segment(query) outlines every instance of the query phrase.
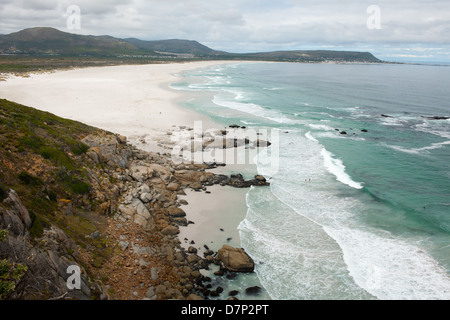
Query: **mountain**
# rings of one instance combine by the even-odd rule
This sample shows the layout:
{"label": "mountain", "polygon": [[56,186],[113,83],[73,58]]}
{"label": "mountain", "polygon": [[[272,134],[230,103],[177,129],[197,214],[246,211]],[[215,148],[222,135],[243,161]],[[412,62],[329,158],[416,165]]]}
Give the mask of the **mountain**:
{"label": "mountain", "polygon": [[64,55],[68,56],[73,55],[106,56],[131,55],[162,56],[178,56],[183,55],[190,57],[214,56],[223,53],[211,49],[195,41],[183,40],[173,40],[145,41],[133,38],[127,39],[120,39],[109,36],[90,36],[73,34],[60,31],[56,29],[44,27],[38,27],[24,30],[6,35],[0,35],[0,53],[53,54]]}
{"label": "mountain", "polygon": [[342,62],[380,62],[382,62],[369,52],[343,51],[319,50],[303,50],[301,51],[284,51],[266,52],[246,54],[247,57],[262,60],[269,60],[278,61],[282,60],[287,61],[298,61],[323,62],[327,61]]}
{"label": "mountain", "polygon": [[137,48],[128,42],[108,36],[86,36],[67,33],[51,28],[39,27],[22,30],[18,32],[0,36],[0,51],[4,53],[18,53],[41,54],[81,55],[114,55],[123,54],[136,51]]}
{"label": "mountain", "polygon": [[72,56],[105,57],[135,57],[155,59],[231,59],[277,61],[314,62],[325,62],[329,61],[340,62],[382,62],[368,52],[334,51],[319,50],[311,51],[281,51],[237,54],[214,50],[196,41],[175,39],[151,41],[146,41],[133,38],[120,39],[109,36],[102,36],[80,35],[63,32],[53,28],[39,27],[24,30],[6,35],[0,35],[0,54],[19,55],[49,55]]}
{"label": "mountain", "polygon": [[133,38],[123,40],[141,49],[148,50],[155,52],[160,52],[182,54],[191,54],[195,56],[211,56],[226,55],[226,52],[217,51],[203,45],[196,41],[190,40],[186,40],[172,39],[168,40],[146,41]]}

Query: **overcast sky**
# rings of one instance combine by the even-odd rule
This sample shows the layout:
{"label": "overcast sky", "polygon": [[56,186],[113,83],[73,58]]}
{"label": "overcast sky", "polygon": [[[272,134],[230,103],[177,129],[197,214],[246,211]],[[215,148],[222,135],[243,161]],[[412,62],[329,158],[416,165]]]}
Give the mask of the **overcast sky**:
{"label": "overcast sky", "polygon": [[[265,0],[135,0],[115,0],[107,1],[85,0],[16,0],[0,0],[0,34],[6,34],[31,27],[42,26],[53,27],[63,31],[81,34],[108,35],[122,38],[133,37],[145,40],[170,39],[174,38],[196,40],[214,49],[232,52],[246,52],[303,49],[357,50],[373,52],[378,58],[394,61],[411,60],[450,61],[450,0]],[[74,4],[80,8],[80,29],[69,29],[67,25],[68,14],[66,8]]]}

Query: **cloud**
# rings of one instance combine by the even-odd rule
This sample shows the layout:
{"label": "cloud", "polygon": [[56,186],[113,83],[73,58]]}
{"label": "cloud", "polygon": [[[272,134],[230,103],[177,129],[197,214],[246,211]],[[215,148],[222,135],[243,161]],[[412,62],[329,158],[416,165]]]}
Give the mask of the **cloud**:
{"label": "cloud", "polygon": [[[443,44],[445,48],[450,47],[450,6],[447,0],[412,1],[402,0],[378,0],[374,2],[367,0],[282,0],[278,1],[260,0],[247,1],[241,0],[217,0],[213,1],[195,0],[117,0],[103,1],[81,0],[0,0],[0,33],[8,33],[35,26],[51,26],[67,32],[65,12],[69,5],[76,4],[81,8],[82,29],[78,33],[99,35],[106,34],[118,37],[136,37],[148,40],[174,38],[195,39],[216,49],[234,52],[286,49],[327,46],[360,47],[367,43],[378,48],[383,44],[397,44],[398,48],[420,43],[422,47],[435,44]],[[380,9],[380,29],[371,30],[367,28],[367,20],[370,16],[366,9],[375,3]]]}

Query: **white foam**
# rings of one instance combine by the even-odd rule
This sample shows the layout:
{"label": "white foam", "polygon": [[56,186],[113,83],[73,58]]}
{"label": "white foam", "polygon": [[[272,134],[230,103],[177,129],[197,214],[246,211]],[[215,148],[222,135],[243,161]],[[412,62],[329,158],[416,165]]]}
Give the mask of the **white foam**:
{"label": "white foam", "polygon": [[343,250],[344,258],[350,273],[357,284],[379,299],[388,300],[388,299],[399,300],[441,299],[446,300],[450,299],[450,279],[445,269],[439,266],[437,262],[425,252],[421,250],[416,246],[394,237],[387,233],[381,234],[376,230],[366,231],[353,228],[343,228],[339,229],[324,227],[325,231],[337,241]]}
{"label": "white foam", "polygon": [[308,124],[309,127],[316,130],[333,131],[335,131],[335,129],[327,125],[321,124],[310,124],[312,123]]}
{"label": "white foam", "polygon": [[337,180],[353,188],[358,189],[363,189],[363,184],[353,181],[349,175],[345,171],[345,167],[342,160],[333,158],[333,154],[327,151],[324,147],[321,152],[325,166],[329,172],[335,175]]}
{"label": "white foam", "polygon": [[[348,192],[346,197],[338,196],[336,192],[340,192],[341,186],[329,179],[328,167],[337,172],[335,176],[340,176],[342,180],[352,184],[351,180],[345,173],[345,167],[317,142],[302,135],[291,133],[281,140],[280,170],[271,180],[271,193],[283,203],[277,207],[286,205],[298,214],[321,227],[341,248],[349,277],[361,288],[371,295],[381,299],[450,299],[450,279],[447,273],[430,255],[420,248],[420,244],[423,239],[419,236],[411,236],[407,239],[395,236],[388,232],[361,224],[357,216],[364,213],[365,204]],[[267,264],[267,269],[262,270],[262,276],[277,296],[288,290],[293,294],[297,292],[303,297],[311,298],[310,293],[317,297],[326,294],[314,286],[313,282],[316,276],[318,281],[333,279],[333,270],[322,269],[319,264],[305,262],[310,256],[301,245],[295,244],[298,251],[302,253],[296,266],[285,260]],[[253,234],[257,233],[259,238],[253,249],[257,255],[257,247],[261,242],[267,253],[261,253],[268,261],[283,257],[270,249],[271,242],[286,246],[290,244],[275,241],[278,237],[289,238],[299,234],[298,229],[307,223],[301,219],[297,226],[294,220],[284,226],[278,235],[271,234],[267,243],[263,239],[272,230],[282,225],[276,219],[280,217],[287,218],[285,209],[282,213],[263,205],[258,210],[268,211],[270,220],[268,229],[259,230],[257,225],[248,226]],[[278,284],[282,279],[271,279],[276,276],[283,277],[276,270],[280,269],[283,273],[293,267],[300,270],[300,265],[305,273],[288,274],[288,283]],[[368,298],[353,288],[351,281],[345,280],[347,292],[341,295],[343,299],[356,293],[360,299]],[[318,238],[305,232],[307,239],[311,238],[319,243],[330,243],[323,237]],[[325,158],[329,160],[327,169],[321,164]],[[252,219],[253,223],[262,223],[259,216]],[[322,257],[320,263],[327,261],[327,257]],[[340,274],[341,279],[346,279],[346,274]],[[251,209],[258,211],[253,202]],[[323,248],[317,249],[317,255],[322,252]],[[309,249],[313,250],[314,244],[310,243]],[[324,290],[331,290],[324,284]],[[312,180],[304,181],[308,177]],[[250,242],[257,238],[252,237]],[[275,203],[276,199],[269,202]],[[293,225],[292,230],[288,226]]]}
{"label": "white foam", "polygon": [[450,119],[444,121],[440,120],[426,121],[424,123],[415,125],[417,126],[414,127],[419,131],[431,134],[448,139],[450,139],[450,127],[449,125]]}
{"label": "white foam", "polygon": [[213,103],[220,106],[236,110],[246,113],[258,116],[277,123],[288,124],[304,124],[306,121],[291,119],[284,115],[280,112],[271,109],[267,109],[257,104],[251,103],[246,103],[235,101],[231,101],[225,98],[219,94],[214,96]]}
{"label": "white foam", "polygon": [[420,154],[424,153],[423,151],[427,152],[430,150],[439,149],[446,145],[450,145],[450,141],[443,141],[445,142],[434,143],[429,146],[424,147],[420,148],[412,148],[410,149],[400,146],[385,144],[384,145],[392,149],[406,153],[413,154]]}
{"label": "white foam", "polygon": [[310,131],[306,133],[305,136],[307,138],[310,140],[318,143],[319,141],[312,136]]}

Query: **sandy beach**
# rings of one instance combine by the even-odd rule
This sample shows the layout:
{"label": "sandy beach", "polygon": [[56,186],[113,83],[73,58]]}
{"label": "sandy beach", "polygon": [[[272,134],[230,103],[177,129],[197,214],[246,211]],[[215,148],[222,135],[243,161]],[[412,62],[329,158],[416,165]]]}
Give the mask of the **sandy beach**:
{"label": "sandy beach", "polygon": [[[50,73],[32,74],[28,77],[18,77],[12,76],[0,83],[0,97],[66,118],[78,121],[106,130],[126,136],[130,143],[146,151],[161,152],[171,152],[166,148],[172,138],[166,132],[179,130],[180,126],[193,127],[195,121],[202,121],[202,129],[215,128],[219,129],[223,126],[214,123],[207,117],[177,105],[177,101],[183,101],[183,94],[169,88],[169,84],[177,81],[176,75],[189,70],[227,63],[237,63],[228,61],[203,62],[85,68],[66,71],[58,71]],[[246,189],[237,189],[226,186],[213,186],[208,188],[207,192],[201,191],[186,190],[187,195],[180,197],[189,203],[183,207],[187,215],[186,219],[195,222],[180,230],[179,238],[183,247],[188,248],[193,242],[200,252],[207,246],[216,251],[225,243],[240,248],[238,225],[245,217],[247,209],[246,204]],[[254,273],[248,276],[232,279],[218,280],[223,287],[233,288],[260,285],[257,275]],[[232,165],[218,168],[211,171],[220,174],[226,174],[240,172],[249,177],[256,174],[255,168]],[[271,299],[264,292],[258,299]],[[213,277],[215,268],[205,274]],[[165,148],[160,143],[166,144]]]}
{"label": "sandy beach", "polygon": [[[158,135],[174,125],[194,126],[194,121],[202,121],[204,126],[213,126],[208,119],[200,115],[177,106],[175,102],[182,94],[169,89],[168,85],[177,80],[176,74],[189,70],[231,62],[223,61],[206,61],[204,62],[177,63],[84,68],[65,71],[58,71],[50,73],[35,73],[27,77],[18,77],[12,76],[0,84],[0,97],[66,118],[79,121],[96,127],[127,136],[131,143]],[[153,144],[149,143],[148,148]]]}

